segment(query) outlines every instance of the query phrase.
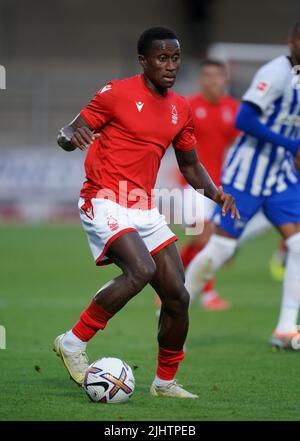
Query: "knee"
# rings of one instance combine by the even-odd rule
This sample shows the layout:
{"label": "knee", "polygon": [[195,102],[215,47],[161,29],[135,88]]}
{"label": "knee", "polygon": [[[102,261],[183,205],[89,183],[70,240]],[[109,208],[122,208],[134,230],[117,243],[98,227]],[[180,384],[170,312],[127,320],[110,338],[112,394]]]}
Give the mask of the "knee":
{"label": "knee", "polygon": [[177,302],[177,307],[178,311],[183,313],[186,314],[189,308],[190,300],[190,296],[187,290],[184,288],[178,297]]}
{"label": "knee", "polygon": [[128,271],[127,276],[128,283],[131,287],[133,292],[139,292],[145,285],[151,281],[155,274],[156,270],[156,266],[152,258],[146,261],[141,261],[137,262],[135,266]]}
{"label": "knee", "polygon": [[190,296],[188,292],[185,288],[183,284],[177,287],[173,287],[172,291],[170,291],[170,296],[166,295],[165,300],[163,303],[164,308],[167,310],[168,314],[174,317],[178,317],[178,318],[186,316],[188,312],[190,300]]}

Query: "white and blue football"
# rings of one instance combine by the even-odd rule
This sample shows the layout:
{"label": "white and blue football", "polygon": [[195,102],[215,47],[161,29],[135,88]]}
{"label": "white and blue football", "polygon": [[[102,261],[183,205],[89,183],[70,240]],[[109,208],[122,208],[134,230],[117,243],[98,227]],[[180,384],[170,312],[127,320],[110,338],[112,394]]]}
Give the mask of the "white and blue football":
{"label": "white and blue football", "polygon": [[83,386],[88,396],[93,402],[102,403],[122,403],[127,402],[134,392],[135,386],[135,379],[130,366],[120,359],[111,357],[106,357],[99,359],[90,365],[86,372]]}

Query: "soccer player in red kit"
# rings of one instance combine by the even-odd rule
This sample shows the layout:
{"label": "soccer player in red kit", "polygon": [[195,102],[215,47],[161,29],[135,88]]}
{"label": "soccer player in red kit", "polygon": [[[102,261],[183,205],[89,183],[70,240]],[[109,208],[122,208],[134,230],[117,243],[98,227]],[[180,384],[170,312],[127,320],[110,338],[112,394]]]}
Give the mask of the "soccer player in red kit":
{"label": "soccer player in red kit", "polygon": [[[227,150],[239,133],[234,126],[235,119],[239,105],[237,100],[226,94],[227,74],[225,64],[216,60],[208,59],[203,61],[198,79],[201,92],[187,99],[191,106],[194,123],[194,131],[197,143],[196,144],[199,159],[216,185],[220,185],[222,167]],[[201,220],[191,216],[195,211],[192,205],[202,202],[204,209],[204,220],[204,229],[202,234],[193,237],[181,248],[181,256],[185,269],[190,262],[201,250],[206,244],[212,232],[212,225],[210,219],[216,204],[210,199],[194,192],[185,192],[184,209],[184,222],[188,225]],[[219,296],[215,289],[214,278],[205,284],[202,290],[201,303],[203,308],[207,310],[224,310],[229,308],[230,304]],[[189,187],[186,182],[181,179],[185,188]]]}
{"label": "soccer player in red kit", "polygon": [[174,378],[180,363],[184,357],[183,347],[188,330],[189,293],[185,289],[183,268],[175,243],[176,238],[153,203],[152,192],[162,157],[169,145],[173,144],[180,169],[189,183],[195,188],[203,188],[206,195],[221,206],[224,216],[229,210],[232,217],[239,216],[232,196],[224,194],[221,187],[216,187],[197,158],[192,118],[190,108],[185,99],[170,90],[175,82],[180,63],[180,45],[174,32],[164,28],[151,28],[142,34],[138,42],[138,58],[144,74],[121,80],[114,80],[102,87],[90,102],[70,124],[61,129],[57,142],[64,150],[89,149],[85,160],[86,180],[82,188],[79,203],[80,215],[95,261],[97,265],[113,262],[122,270],[122,274],[114,279],[99,290],[88,307],[81,314],[79,320],[70,331],[57,337],[54,343],[54,350],[62,359],[72,379],[79,384],[83,383],[85,372],[88,366],[88,359],[85,351],[87,343],[97,332],[105,328],[109,320],[149,283],[160,296],[162,303],[158,333],[158,365],[155,378],[150,389],[151,396],[166,396],[184,398],[198,398],[195,394],[190,393],[177,384]]}

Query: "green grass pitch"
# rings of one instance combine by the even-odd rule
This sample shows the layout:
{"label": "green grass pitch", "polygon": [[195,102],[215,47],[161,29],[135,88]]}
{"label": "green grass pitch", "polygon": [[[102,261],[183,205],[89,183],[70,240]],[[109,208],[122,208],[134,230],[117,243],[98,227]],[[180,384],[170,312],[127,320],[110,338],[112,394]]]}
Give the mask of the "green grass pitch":
{"label": "green grass pitch", "polygon": [[[153,292],[149,286],[127,305],[109,324],[105,331],[97,335],[89,345],[88,351],[91,362],[103,356],[116,356],[135,366],[136,390],[129,403],[121,405],[100,405],[90,402],[82,390],[70,380],[61,362],[52,351],[52,344],[55,337],[72,326],[83,309],[100,286],[119,272],[113,265],[99,269],[94,266],[84,233],[79,225],[51,226],[38,227],[14,226],[0,226],[1,255],[0,324],[5,326],[7,334],[7,350],[0,350],[0,420],[112,420],[116,421],[137,420],[300,420],[299,369],[299,353],[272,351],[267,342],[277,320],[282,284],[271,281],[268,271],[269,258],[277,242],[276,235],[272,232],[249,243],[238,253],[234,265],[221,271],[218,276],[218,287],[223,296],[233,302],[233,310],[226,312],[202,312],[197,302],[191,306],[190,327],[186,357],[177,376],[180,383],[201,397],[197,400],[177,400],[149,397],[149,388],[156,368],[156,321],[153,304]],[[185,240],[181,232],[180,241]]]}

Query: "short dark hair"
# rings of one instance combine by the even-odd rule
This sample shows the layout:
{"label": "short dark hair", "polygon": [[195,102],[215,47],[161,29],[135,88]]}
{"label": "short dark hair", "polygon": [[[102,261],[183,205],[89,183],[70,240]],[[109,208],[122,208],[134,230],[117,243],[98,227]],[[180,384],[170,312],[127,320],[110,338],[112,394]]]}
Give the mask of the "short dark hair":
{"label": "short dark hair", "polygon": [[296,36],[294,35],[296,35],[299,30],[300,32],[300,22],[295,23],[292,27],[291,26],[289,37],[292,38]]}
{"label": "short dark hair", "polygon": [[146,54],[151,47],[153,41],[156,40],[174,39],[178,39],[178,38],[174,31],[164,27],[154,27],[146,30],[142,33],[138,40],[137,45],[137,51],[139,55],[146,55]]}
{"label": "short dark hair", "polygon": [[201,69],[206,66],[213,66],[221,68],[226,70],[226,66],[224,62],[220,60],[208,58],[207,58],[201,61]]}

